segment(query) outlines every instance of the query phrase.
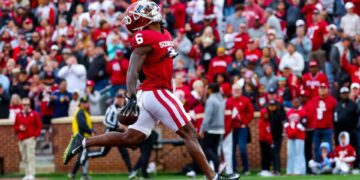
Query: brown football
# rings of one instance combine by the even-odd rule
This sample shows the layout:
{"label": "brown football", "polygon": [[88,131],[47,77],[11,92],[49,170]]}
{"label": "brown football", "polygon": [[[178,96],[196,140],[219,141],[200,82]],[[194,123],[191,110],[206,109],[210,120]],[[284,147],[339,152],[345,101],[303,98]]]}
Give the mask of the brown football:
{"label": "brown football", "polygon": [[120,123],[120,124],[128,126],[128,125],[132,125],[133,124],[137,121],[138,117],[139,116],[135,116],[135,113],[131,113],[129,116],[125,116],[121,114],[123,113],[119,113],[118,118],[118,119]]}

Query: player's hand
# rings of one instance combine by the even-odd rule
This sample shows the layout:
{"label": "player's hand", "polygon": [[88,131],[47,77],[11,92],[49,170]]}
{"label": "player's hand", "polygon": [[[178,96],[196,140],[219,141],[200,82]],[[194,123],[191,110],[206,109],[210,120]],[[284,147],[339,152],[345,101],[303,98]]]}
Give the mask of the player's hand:
{"label": "player's hand", "polygon": [[199,131],[198,136],[200,139],[204,139],[205,135],[204,137],[204,132],[200,132]]}
{"label": "player's hand", "polygon": [[127,101],[124,107],[121,109],[120,113],[124,116],[128,116],[132,113],[134,113],[135,116],[138,116],[139,114],[139,108],[137,104],[137,99],[135,95],[131,95],[131,96],[129,99],[127,96]]}

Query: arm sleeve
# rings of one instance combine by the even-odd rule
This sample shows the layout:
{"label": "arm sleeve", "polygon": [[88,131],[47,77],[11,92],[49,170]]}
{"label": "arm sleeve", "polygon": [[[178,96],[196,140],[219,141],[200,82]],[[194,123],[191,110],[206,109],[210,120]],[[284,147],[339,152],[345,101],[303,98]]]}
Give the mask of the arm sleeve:
{"label": "arm sleeve", "polygon": [[15,116],[14,129],[16,133],[19,133],[20,131],[20,127],[19,129],[20,125],[18,120],[18,116],[16,114]]}
{"label": "arm sleeve", "polygon": [[63,78],[66,76],[69,71],[69,70],[68,66],[65,66],[61,68],[58,73],[58,77]]}
{"label": "arm sleeve", "polygon": [[40,119],[40,117],[38,113],[34,113],[36,114],[35,117],[34,122],[35,120],[34,124],[35,122],[34,127],[35,125],[35,130],[34,134],[36,137],[40,135],[42,128],[42,123]]}
{"label": "arm sleeve", "polygon": [[246,119],[245,121],[247,122],[243,122],[247,125],[248,125],[254,117],[254,108],[251,102],[249,101],[251,100],[247,100],[247,112]]}
{"label": "arm sleeve", "polygon": [[206,101],[205,106],[205,113],[203,122],[201,127],[201,131],[205,130],[204,129],[204,126],[207,126],[208,122],[209,123],[212,116],[213,108],[213,104],[211,100],[212,99],[210,99]]}
{"label": "arm sleeve", "polygon": [[302,45],[305,51],[308,53],[312,50],[312,44],[311,40],[305,37],[303,41]]}
{"label": "arm sleeve", "polygon": [[95,91],[94,93],[89,95],[90,102],[95,103],[96,103],[100,100],[101,96],[99,92]]}
{"label": "arm sleeve", "polygon": [[87,75],[86,74],[86,70],[84,66],[82,65],[76,65],[76,66],[72,68],[74,68],[73,72],[79,77]]}
{"label": "arm sleeve", "polygon": [[85,115],[83,111],[84,110],[80,110],[77,115],[77,120],[79,128],[79,132],[91,134],[94,131],[88,127],[86,123]]}

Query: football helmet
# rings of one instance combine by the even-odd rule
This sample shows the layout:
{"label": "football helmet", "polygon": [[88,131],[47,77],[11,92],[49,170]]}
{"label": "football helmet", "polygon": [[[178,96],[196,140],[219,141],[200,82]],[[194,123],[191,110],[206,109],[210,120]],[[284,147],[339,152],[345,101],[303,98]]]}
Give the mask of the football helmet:
{"label": "football helmet", "polygon": [[159,6],[155,3],[144,0],[132,3],[127,9],[125,14],[124,21],[127,28],[132,33],[136,31],[141,30],[150,24],[154,22],[160,22],[162,21],[162,17],[161,15]]}

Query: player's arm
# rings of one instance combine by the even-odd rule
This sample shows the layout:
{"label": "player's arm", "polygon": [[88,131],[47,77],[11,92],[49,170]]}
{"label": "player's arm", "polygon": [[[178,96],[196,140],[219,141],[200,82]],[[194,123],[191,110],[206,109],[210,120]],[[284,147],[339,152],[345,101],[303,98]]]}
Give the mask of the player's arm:
{"label": "player's arm", "polygon": [[143,46],[135,48],[131,55],[130,60],[129,69],[128,67],[126,82],[128,90],[128,93],[130,97],[135,96],[136,98],[136,86],[139,74],[142,69],[142,66],[147,56],[150,52],[152,50],[151,46]]}
{"label": "player's arm", "polygon": [[136,90],[136,86],[139,74],[142,69],[142,66],[147,56],[150,52],[152,50],[151,46],[142,46],[135,48],[131,54],[129,67],[127,73],[126,82],[128,90],[128,94],[130,97],[124,108],[119,112],[123,115],[128,116],[132,113],[133,113],[137,116],[139,112],[139,108],[137,105]]}

